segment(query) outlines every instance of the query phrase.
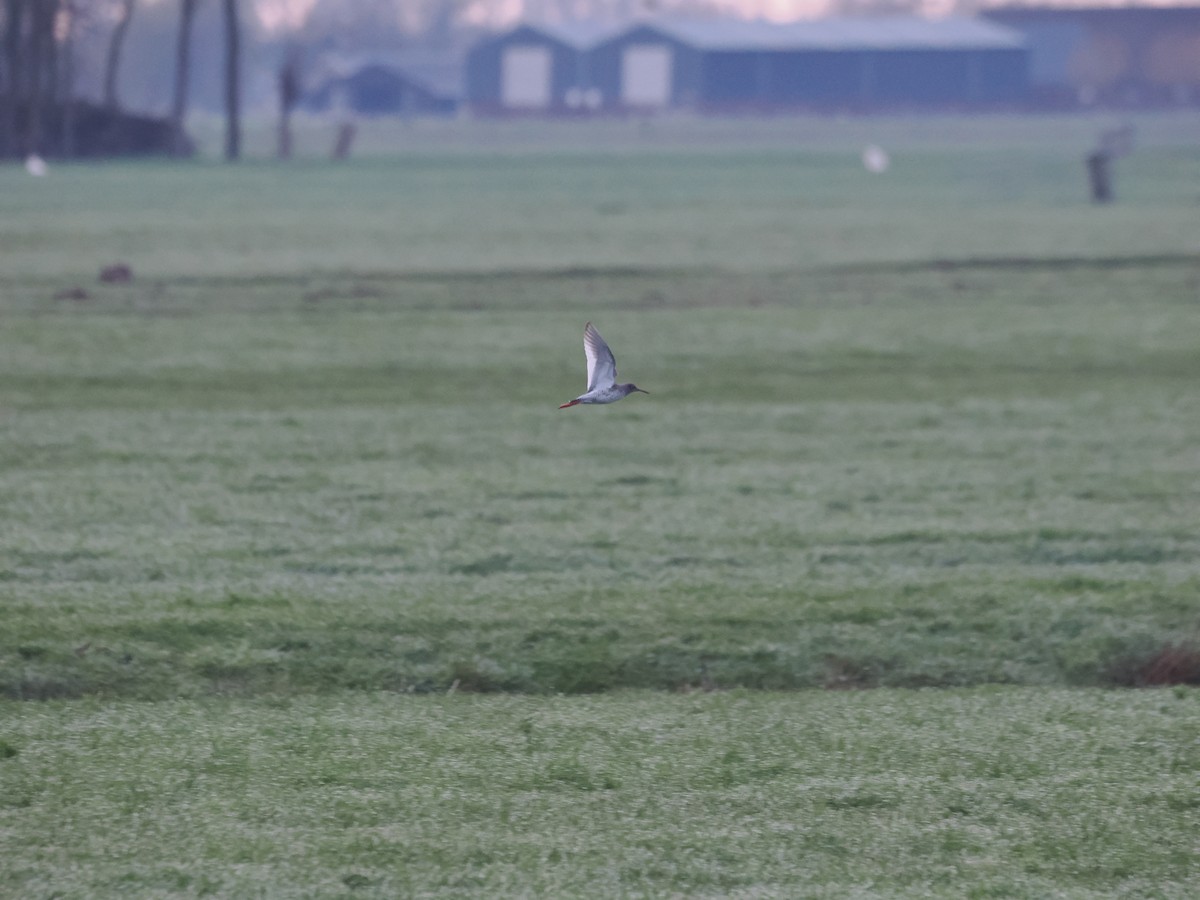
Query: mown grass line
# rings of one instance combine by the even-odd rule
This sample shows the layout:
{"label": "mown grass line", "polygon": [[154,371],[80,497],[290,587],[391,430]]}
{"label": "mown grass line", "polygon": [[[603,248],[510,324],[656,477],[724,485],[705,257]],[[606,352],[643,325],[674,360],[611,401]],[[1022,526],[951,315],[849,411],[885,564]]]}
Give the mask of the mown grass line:
{"label": "mown grass line", "polygon": [[1014,269],[1024,272],[1043,270],[1055,271],[1064,270],[1123,270],[1145,268],[1183,268],[1193,271],[1200,265],[1200,253],[1143,253],[1133,254],[1107,253],[1102,256],[1063,255],[1015,256],[971,256],[959,258],[938,258],[923,260],[888,261],[854,263],[815,268],[809,271],[837,273],[897,273],[931,271],[1009,270]]}
{"label": "mown grass line", "polygon": [[[175,286],[190,288],[284,287],[293,286],[312,288],[314,284],[344,284],[377,286],[433,283],[470,286],[482,282],[489,285],[508,281],[585,282],[608,279],[633,283],[676,280],[748,279],[748,273],[709,265],[670,266],[613,264],[604,266],[573,265],[564,267],[472,269],[458,267],[439,269],[353,269],[287,273],[178,275],[154,281],[153,289],[158,291]],[[1183,269],[1193,272],[1200,263],[1197,253],[1110,253],[1093,256],[1032,255],[1028,256],[977,256],[809,265],[795,268],[774,268],[760,277],[773,280],[807,276],[939,272],[987,272],[992,270],[1051,271],[1125,270],[1142,268]],[[0,276],[0,283],[13,288],[36,286],[47,289],[63,284],[61,277],[19,278]],[[361,300],[372,295],[346,293]]]}
{"label": "mown grass line", "polygon": [[[14,605],[9,614],[13,627],[0,650],[10,662],[0,670],[0,692],[11,698],[33,700],[88,696],[166,699],[174,696],[294,694],[352,689],[428,693],[446,692],[595,693],[634,687],[665,690],[850,688],[954,686],[990,683],[1104,685],[1145,684],[1154,659],[1179,636],[1194,609],[1195,582],[1158,590],[1149,601],[1144,585],[1070,579],[1039,585],[965,588],[951,581],[894,591],[778,592],[774,598],[743,592],[737,602],[713,587],[667,591],[630,587],[623,599],[552,594],[562,607],[607,610],[603,615],[524,616],[515,596],[501,610],[476,603],[444,604],[454,611],[441,615],[427,598],[420,616],[386,610],[412,604],[386,596],[369,600],[370,588],[344,589],[386,571],[371,567],[309,566],[306,578],[328,578],[333,591],[327,600],[284,589],[272,594],[237,592],[218,599],[169,589],[147,591],[125,612],[70,603],[72,624],[47,630],[34,607]],[[514,568],[510,558],[494,557],[461,568],[460,573],[484,582]],[[503,587],[470,589],[487,599]],[[1200,672],[1183,669],[1178,682],[1199,678]]]}

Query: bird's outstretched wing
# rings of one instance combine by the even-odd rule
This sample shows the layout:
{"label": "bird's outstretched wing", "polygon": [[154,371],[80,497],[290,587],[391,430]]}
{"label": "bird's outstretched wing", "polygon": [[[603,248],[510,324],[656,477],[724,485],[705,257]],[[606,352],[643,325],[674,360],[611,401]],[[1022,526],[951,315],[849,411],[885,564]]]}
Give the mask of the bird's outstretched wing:
{"label": "bird's outstretched wing", "polygon": [[610,387],[615,383],[617,374],[614,356],[607,344],[590,322],[585,325],[584,344],[587,363],[587,392]]}

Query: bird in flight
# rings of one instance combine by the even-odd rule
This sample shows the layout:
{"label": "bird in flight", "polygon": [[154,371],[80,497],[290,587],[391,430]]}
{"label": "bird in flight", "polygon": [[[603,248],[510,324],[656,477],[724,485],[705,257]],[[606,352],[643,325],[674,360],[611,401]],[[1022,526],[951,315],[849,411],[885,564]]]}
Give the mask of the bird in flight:
{"label": "bird in flight", "polygon": [[649,393],[630,383],[616,384],[617,371],[614,357],[609,346],[590,322],[585,325],[584,336],[584,345],[587,364],[587,391],[578,397],[559,406],[559,410],[581,404],[607,404],[622,399],[633,392]]}

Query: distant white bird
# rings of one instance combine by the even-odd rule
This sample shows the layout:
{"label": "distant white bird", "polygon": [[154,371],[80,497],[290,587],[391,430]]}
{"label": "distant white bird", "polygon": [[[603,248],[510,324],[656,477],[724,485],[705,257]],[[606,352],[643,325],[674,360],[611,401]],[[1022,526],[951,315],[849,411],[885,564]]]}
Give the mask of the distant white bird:
{"label": "distant white bird", "polygon": [[559,410],[581,404],[607,404],[622,399],[633,392],[649,393],[632,384],[616,384],[617,373],[615,359],[608,345],[589,321],[584,329],[584,345],[587,364],[587,391],[575,399],[560,405]]}
{"label": "distant white bird", "polygon": [[27,172],[31,175],[37,177],[45,176],[48,172],[48,167],[44,160],[37,154],[31,154],[25,158],[25,167]]}
{"label": "distant white bird", "polygon": [[865,168],[870,172],[878,174],[887,171],[890,165],[890,159],[886,151],[876,145],[869,145],[863,150],[862,157],[862,161]]}

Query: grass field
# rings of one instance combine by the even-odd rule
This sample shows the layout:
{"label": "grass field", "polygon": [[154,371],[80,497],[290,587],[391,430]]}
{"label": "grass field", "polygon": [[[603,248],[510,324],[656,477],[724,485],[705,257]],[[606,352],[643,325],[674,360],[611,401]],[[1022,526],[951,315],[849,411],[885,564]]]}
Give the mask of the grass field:
{"label": "grass field", "polygon": [[0,764],[7,795],[4,872],[11,896],[406,897],[410,896],[1175,897],[1196,895],[1198,693],[979,689],[773,694],[616,695],[562,698],[486,697],[415,698],[366,693],[284,699],[44,704],[25,707],[9,738],[27,748]]}
{"label": "grass field", "polygon": [[[1193,896],[1198,882],[1200,707],[1195,688],[1116,692],[1125,686],[1196,679],[1200,615],[1200,141],[1186,121],[1140,121],[1141,148],[1118,165],[1116,205],[1087,204],[1079,144],[1096,122],[1041,120],[744,123],[738,138],[723,123],[544,130],[540,144],[499,125],[412,132],[408,146],[338,167],[324,162],[56,167],[44,181],[0,168],[0,811],[0,892],[16,896],[663,895]],[[653,393],[600,409],[554,409],[583,390],[582,324],[590,319],[614,346],[622,374]],[[895,158],[886,177],[867,176],[856,157],[868,130]],[[101,265],[130,263],[131,284],[98,284]]]}

